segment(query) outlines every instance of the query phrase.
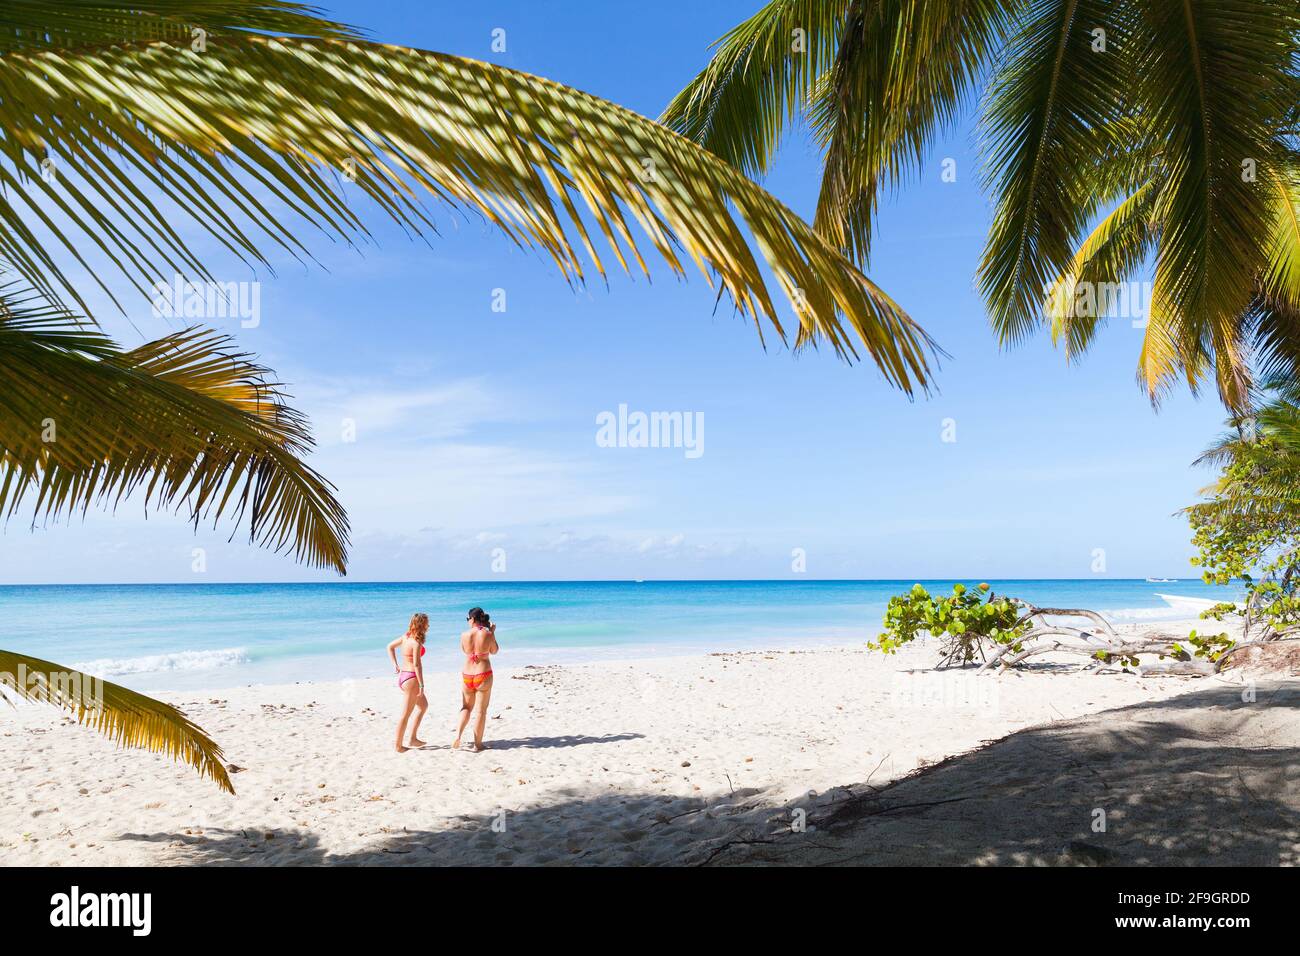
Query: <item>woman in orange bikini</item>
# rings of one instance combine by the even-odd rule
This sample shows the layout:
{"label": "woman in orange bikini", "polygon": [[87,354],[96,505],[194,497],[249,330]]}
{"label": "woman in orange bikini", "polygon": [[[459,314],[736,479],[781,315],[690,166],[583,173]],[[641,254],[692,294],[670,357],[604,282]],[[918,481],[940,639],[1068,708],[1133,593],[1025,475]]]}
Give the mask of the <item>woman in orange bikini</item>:
{"label": "woman in orange bikini", "polygon": [[[429,624],[428,614],[417,613],[412,616],[406,633],[388,644],[387,649],[397,675],[397,686],[403,695],[402,711],[397,728],[396,741],[396,751],[400,753],[410,749],[402,744],[406,726],[413,711],[416,715],[409,739],[409,748],[424,747],[424,742],[418,739],[418,729],[428,705],[425,689],[421,658],[425,651],[424,644]],[[397,653],[399,646],[402,654],[402,665],[398,664]]]}
{"label": "woman in orange bikini", "polygon": [[470,628],[461,635],[461,647],[466,656],[462,677],[462,703],[457,734],[452,749],[459,748],[464,731],[477,702],[478,712],[474,735],[475,740],[474,747],[475,752],[482,752],[487,707],[489,703],[493,683],[490,655],[498,652],[499,648],[495,636],[495,624],[491,623],[488,613],[477,607],[470,610],[467,619]]}

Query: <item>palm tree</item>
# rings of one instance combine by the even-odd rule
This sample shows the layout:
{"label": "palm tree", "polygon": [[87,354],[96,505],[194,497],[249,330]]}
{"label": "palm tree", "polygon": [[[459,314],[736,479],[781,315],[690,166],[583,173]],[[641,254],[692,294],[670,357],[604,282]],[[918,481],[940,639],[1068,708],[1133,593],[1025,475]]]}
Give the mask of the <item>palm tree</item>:
{"label": "palm tree", "polygon": [[[250,538],[312,564],[344,570],[349,526],[330,484],[299,459],[313,444],[304,417],[287,405],[268,371],[230,348],[225,336],[193,328],[127,351],[13,279],[0,282],[0,497],[0,508],[7,518],[33,498],[33,512],[54,518],[135,493],[158,507],[187,507],[194,522],[226,513],[247,514]],[[173,707],[58,664],[0,650],[0,692],[58,705],[121,743],[166,752],[188,762],[233,794],[217,745]]]}
{"label": "palm tree", "polygon": [[802,114],[825,155],[814,227],[860,264],[866,264],[878,196],[916,170],[941,131],[950,128],[982,90],[980,135],[985,184],[996,204],[978,275],[994,330],[1004,344],[1020,340],[1045,323],[1074,356],[1089,347],[1100,324],[1096,314],[1072,315],[1052,290],[1128,280],[1154,258],[1152,302],[1139,363],[1139,379],[1155,401],[1181,374],[1193,389],[1212,371],[1223,402],[1238,412],[1249,404],[1252,364],[1268,372],[1295,370],[1300,351],[1300,221],[1296,207],[1297,35],[1300,11],[1292,0],[774,0],[719,40],[711,62],[670,104],[661,120],[751,176],[767,170],[787,123]]}
{"label": "palm tree", "polygon": [[1242,617],[1246,639],[1254,632],[1263,633],[1263,641],[1300,632],[1300,380],[1290,377],[1266,382],[1250,414],[1229,419],[1230,429],[1196,462],[1221,468],[1216,481],[1202,491],[1205,499],[1185,509],[1200,553],[1194,563],[1202,565],[1204,579],[1221,584],[1240,582],[1245,586],[1245,601],[1231,612]]}
{"label": "palm tree", "polygon": [[[543,250],[572,284],[606,272],[593,227],[621,268],[650,272],[642,253],[648,244],[681,277],[688,257],[763,332],[789,342],[770,287],[777,284],[794,307],[794,348],[825,343],[846,361],[866,353],[889,382],[908,393],[929,387],[934,345],[921,329],[832,244],[734,168],[649,119],[559,84],[473,60],[366,41],[356,30],[286,0],[8,0],[0,10],[0,511],[11,517],[23,502],[48,519],[138,493],[155,506],[186,510],[193,521],[247,518],[250,538],[312,564],[345,572],[348,522],[330,484],[300,461],[312,442],[305,423],[266,371],[216,333],[194,328],[128,351],[98,333],[84,293],[64,271],[59,259],[73,260],[123,313],[108,278],[115,274],[143,293],[168,274],[215,281],[173,222],[182,217],[244,263],[271,269],[266,247],[310,261],[301,227],[352,244],[368,237],[352,201],[362,197],[416,237],[432,231],[426,196],[478,214],[524,247]],[[45,678],[5,682],[19,695],[58,703],[126,743],[178,754],[228,788],[218,747],[175,710],[108,684],[92,703],[56,688],[86,675],[19,655],[0,655],[1,663]]]}
{"label": "palm tree", "polygon": [[1189,511],[1200,509],[1202,513],[1247,518],[1258,525],[1292,529],[1300,524],[1300,381],[1291,376],[1264,382],[1255,406],[1247,413],[1228,420],[1230,428],[1197,460],[1197,464],[1217,466],[1222,470],[1214,483],[1202,491],[1210,500],[1194,506]]}

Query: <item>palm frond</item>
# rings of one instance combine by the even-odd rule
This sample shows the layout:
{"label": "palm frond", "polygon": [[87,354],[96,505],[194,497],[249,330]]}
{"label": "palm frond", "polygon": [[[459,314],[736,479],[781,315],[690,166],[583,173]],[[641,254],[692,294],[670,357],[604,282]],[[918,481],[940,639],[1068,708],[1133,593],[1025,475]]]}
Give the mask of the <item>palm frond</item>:
{"label": "palm frond", "polygon": [[1284,518],[1291,521],[1300,508],[1300,381],[1290,376],[1262,381],[1259,403],[1247,411],[1233,416],[1228,423],[1230,428],[1196,460],[1196,464],[1218,467],[1221,471],[1215,482],[1201,492],[1209,499],[1185,510],[1213,516],[1243,516],[1267,522]]}
{"label": "palm frond", "polygon": [[967,101],[975,79],[982,74],[1000,43],[1019,0],[955,0],[938,4],[921,0],[890,0],[886,2],[853,4],[841,33],[834,63],[816,83],[807,112],[826,156],[814,226],[855,261],[867,263],[874,216],[881,190],[898,186],[902,179],[918,169],[937,135],[953,125]]}
{"label": "palm frond", "polygon": [[[0,128],[6,131],[0,179],[70,254],[80,250],[45,209],[56,208],[141,290],[161,272],[207,273],[154,204],[131,189],[132,170],[242,257],[264,261],[239,220],[256,222],[266,239],[300,255],[307,252],[295,233],[259,205],[257,186],[311,224],[351,240],[365,230],[333,173],[355,174],[356,187],[407,229],[421,234],[430,227],[419,190],[480,213],[520,245],[543,250],[572,282],[587,277],[572,236],[601,275],[606,271],[577,203],[583,203],[622,267],[649,271],[626,217],[630,214],[675,274],[685,274],[680,249],[763,330],[763,318],[784,342],[787,336],[740,222],[744,223],[798,316],[794,347],[826,342],[844,359],[857,358],[860,343],[890,382],[908,392],[928,384],[933,343],[900,308],[800,218],[720,159],[644,117],[561,85],[482,62],[377,44],[222,34],[202,54],[163,41],[129,48],[0,57]],[[0,253],[43,294],[77,294],[15,206],[0,203]],[[69,174],[50,181],[34,173],[44,149],[58,154]]]}
{"label": "palm frond", "polygon": [[96,504],[112,508],[125,497],[138,493],[147,505],[187,510],[192,521],[247,518],[250,540],[278,551],[290,551],[300,561],[346,573],[348,520],[329,483],[299,459],[314,446],[305,418],[290,406],[267,370],[231,348],[227,336],[193,328],[129,351],[120,351],[109,339],[10,284],[0,286],[0,452],[0,514],[12,516],[28,501],[34,516],[57,519]]}
{"label": "palm frond", "polygon": [[1300,186],[1295,165],[1289,165],[1269,173],[1268,182],[1275,213],[1274,224],[1267,238],[1267,266],[1257,280],[1253,299],[1243,318],[1244,335],[1251,344],[1256,371],[1265,381],[1265,392],[1270,390],[1270,380],[1300,378]]}
{"label": "palm frond", "polygon": [[1268,238],[1267,268],[1261,279],[1260,292],[1268,301],[1300,309],[1300,169],[1292,164],[1278,169],[1266,171],[1267,185],[1273,210],[1273,223]]}
{"label": "palm frond", "polygon": [[[1108,291],[1127,281],[1146,259],[1158,235],[1158,224],[1153,218],[1158,190],[1157,181],[1151,180],[1141,186],[1101,220],[1077,250],[1068,268],[1052,282],[1046,310],[1054,343],[1064,341],[1067,358],[1081,355],[1091,344],[1104,318],[1103,310]],[[1093,306],[1091,310],[1078,308],[1079,289],[1090,291]]]}
{"label": "palm frond", "polygon": [[0,10],[0,54],[41,49],[73,50],[79,47],[167,40],[190,42],[196,29],[211,32],[237,31],[339,38],[358,38],[358,30],[323,18],[321,12],[313,6],[280,0],[95,0],[8,0]]}
{"label": "palm frond", "polygon": [[[1188,334],[1187,325],[1170,291],[1170,276],[1157,268],[1153,284],[1148,316],[1138,360],[1137,381],[1156,407],[1181,376],[1193,394],[1198,394],[1202,379],[1214,365],[1214,358],[1204,339]],[[1162,216],[1158,209],[1156,217]]]}
{"label": "palm frond", "polygon": [[1258,374],[1264,377],[1300,378],[1300,306],[1277,296],[1259,294],[1254,301],[1246,317],[1246,323],[1253,343],[1254,357]]}
{"label": "palm frond", "polygon": [[986,96],[981,133],[986,185],[997,204],[979,270],[979,279],[994,329],[1004,343],[1021,341],[1039,322],[1044,294],[1052,281],[1071,267],[1076,243],[1095,212],[1113,199],[1100,188],[1105,157],[1139,145],[1114,141],[1127,116],[1126,97],[1132,71],[1130,44],[1132,25],[1121,4],[1100,0],[1029,0],[1018,21],[1018,26]]}
{"label": "palm frond", "polygon": [[786,124],[805,105],[816,83],[835,60],[847,16],[862,12],[862,0],[773,0],[713,44],[715,51],[707,67],[675,97],[659,119],[662,123],[749,175],[754,176],[766,172]]}
{"label": "palm frond", "polygon": [[121,746],[143,749],[163,754],[188,764],[230,794],[235,792],[225,767],[221,748],[177,708],[117,685],[48,661],[0,649],[0,696],[11,693],[20,699],[51,704],[73,715],[77,721],[107,736]]}
{"label": "palm frond", "polygon": [[1132,5],[1140,21],[1136,94],[1146,122],[1162,144],[1162,161],[1166,178],[1161,199],[1163,230],[1156,261],[1157,285],[1177,329],[1179,351],[1212,353],[1220,396],[1231,409],[1248,405],[1250,384],[1248,344],[1242,341],[1240,320],[1255,295],[1256,281],[1267,265],[1265,241],[1275,223],[1275,208],[1269,182],[1285,162],[1277,144],[1277,121],[1289,105],[1279,102],[1289,85],[1278,81],[1289,72],[1300,13],[1291,5],[1252,0],[1157,0]]}

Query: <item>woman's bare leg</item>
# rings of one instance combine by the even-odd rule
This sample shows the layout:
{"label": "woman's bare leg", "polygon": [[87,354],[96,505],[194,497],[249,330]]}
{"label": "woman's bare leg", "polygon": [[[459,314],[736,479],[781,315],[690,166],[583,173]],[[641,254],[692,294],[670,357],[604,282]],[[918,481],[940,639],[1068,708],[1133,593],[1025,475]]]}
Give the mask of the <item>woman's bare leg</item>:
{"label": "woman's bare leg", "polygon": [[421,691],[414,700],[414,722],[410,732],[409,745],[414,748],[423,747],[426,743],[418,738],[418,732],[421,721],[428,707],[427,696]]}
{"label": "woman's bare leg", "polygon": [[480,688],[477,692],[477,698],[478,714],[475,726],[475,752],[483,750],[483,739],[488,706],[491,694],[493,679],[489,678]]}
{"label": "woman's bare leg", "polygon": [[461,743],[461,739],[470,717],[474,702],[474,695],[466,690],[462,683],[462,705],[459,714],[459,722],[456,736],[453,745],[453,749],[459,748]]}
{"label": "woman's bare leg", "polygon": [[403,695],[402,710],[397,728],[396,741],[396,752],[405,752],[408,748],[403,745],[403,740],[407,724],[418,695],[418,682],[412,678],[403,685]]}

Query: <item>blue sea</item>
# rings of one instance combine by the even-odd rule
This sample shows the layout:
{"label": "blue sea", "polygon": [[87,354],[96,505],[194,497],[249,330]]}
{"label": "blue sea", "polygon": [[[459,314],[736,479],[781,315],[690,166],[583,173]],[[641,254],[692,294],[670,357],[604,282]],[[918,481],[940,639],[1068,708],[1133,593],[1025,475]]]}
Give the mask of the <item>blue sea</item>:
{"label": "blue sea", "polygon": [[[385,644],[403,631],[413,611],[425,611],[431,620],[425,665],[428,670],[455,670],[460,664],[457,641],[468,607],[484,606],[498,625],[502,667],[675,655],[717,650],[851,644],[875,638],[889,597],[912,587],[913,580],[879,581],[554,582],[0,586],[3,648],[78,667],[136,689],[213,689],[250,684],[388,676]],[[1193,580],[1153,583],[1139,580],[990,580],[995,591],[1043,605],[1092,608],[1121,623],[1195,616],[1171,608],[1157,594],[1229,600],[1237,594]],[[933,592],[947,593],[953,581],[922,581]]]}

